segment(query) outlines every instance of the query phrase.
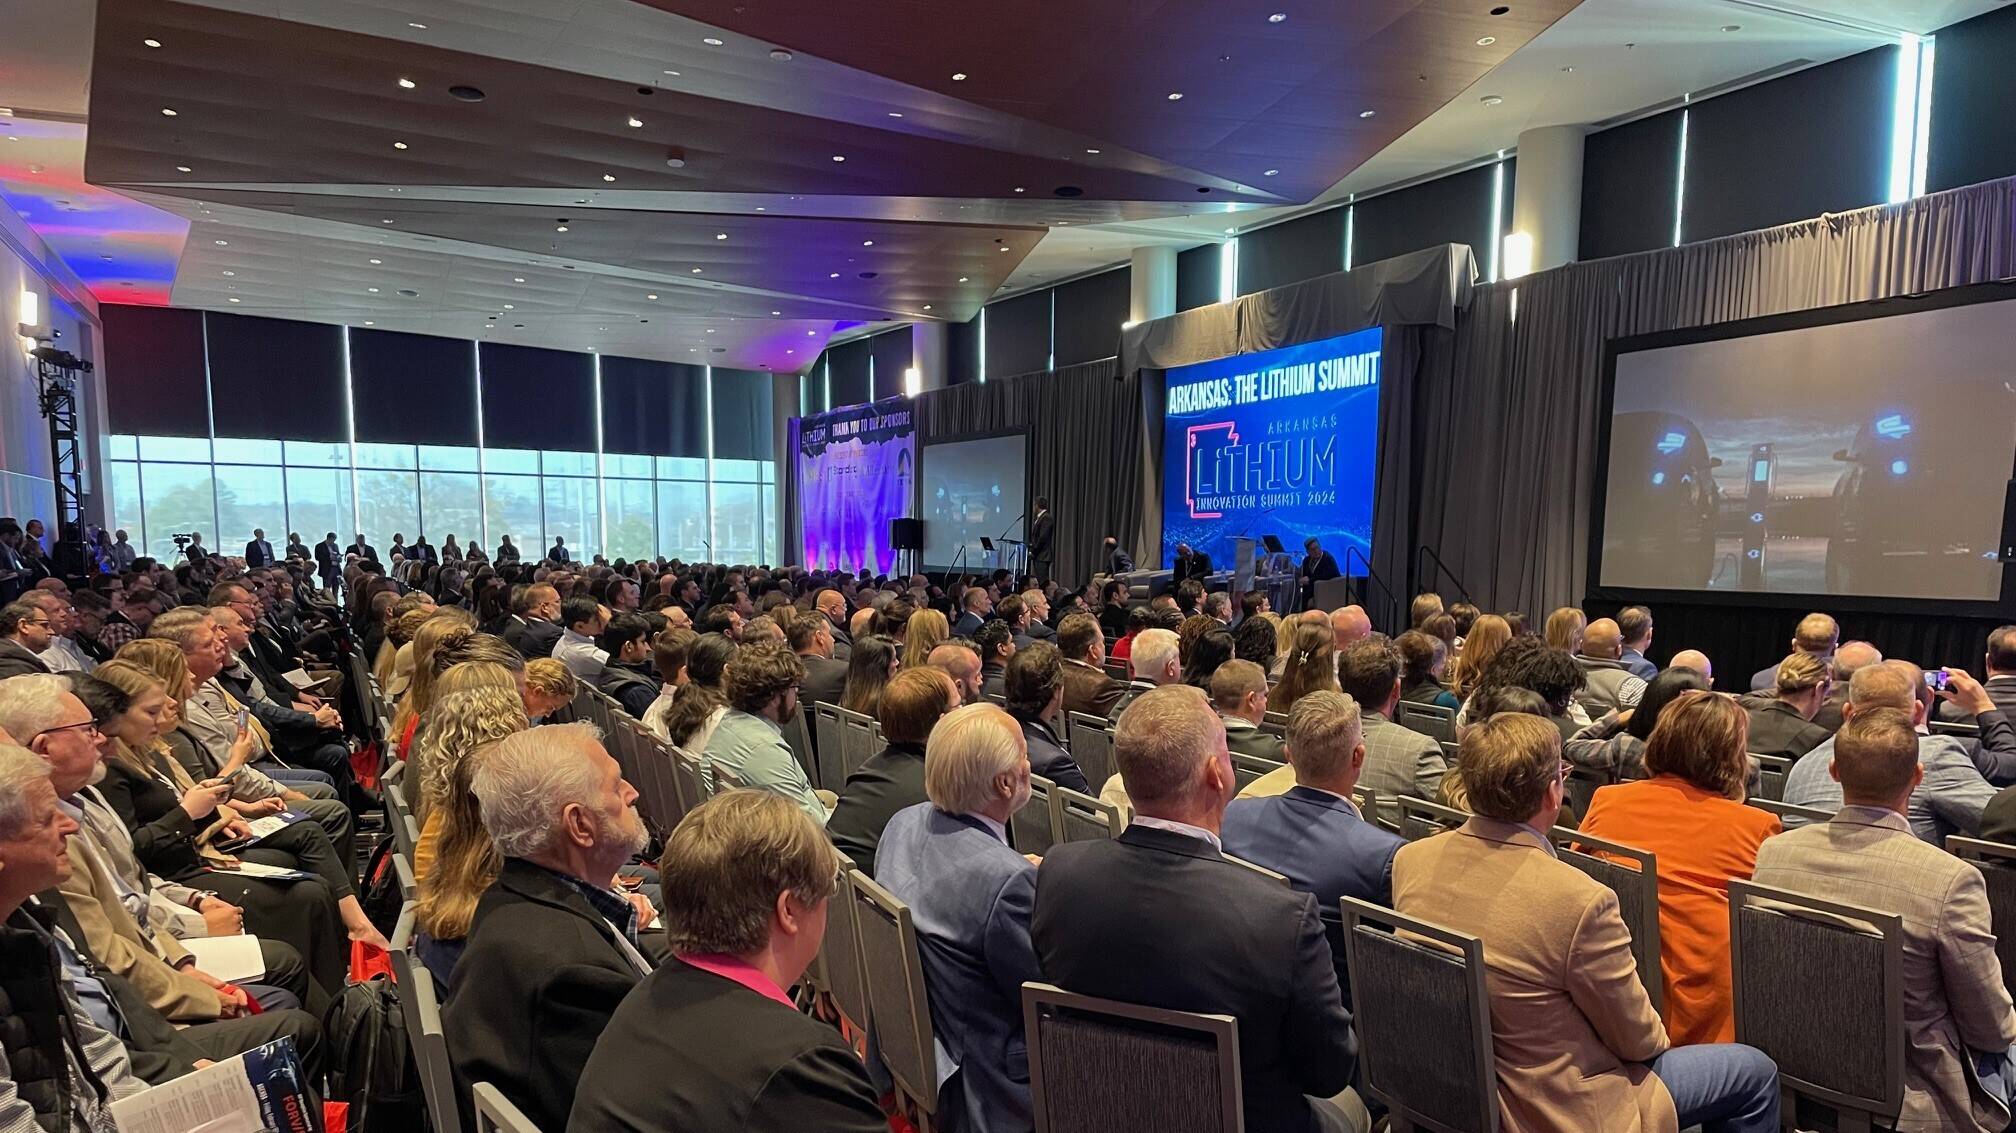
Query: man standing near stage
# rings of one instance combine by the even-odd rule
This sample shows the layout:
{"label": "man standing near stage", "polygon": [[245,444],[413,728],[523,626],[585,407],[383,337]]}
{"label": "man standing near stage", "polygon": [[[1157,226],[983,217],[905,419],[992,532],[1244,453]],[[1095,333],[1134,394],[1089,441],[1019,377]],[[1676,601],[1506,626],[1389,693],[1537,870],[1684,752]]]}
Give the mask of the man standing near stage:
{"label": "man standing near stage", "polygon": [[1054,518],[1046,497],[1038,497],[1034,502],[1035,514],[1030,526],[1028,549],[1030,561],[1030,573],[1040,580],[1051,578],[1054,561]]}

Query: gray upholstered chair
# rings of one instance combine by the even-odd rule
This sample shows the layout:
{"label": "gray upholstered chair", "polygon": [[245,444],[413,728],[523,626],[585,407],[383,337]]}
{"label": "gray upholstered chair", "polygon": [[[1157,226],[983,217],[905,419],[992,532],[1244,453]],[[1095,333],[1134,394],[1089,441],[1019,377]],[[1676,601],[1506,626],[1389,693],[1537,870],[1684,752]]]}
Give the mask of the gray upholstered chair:
{"label": "gray upholstered chair", "polygon": [[818,773],[813,779],[814,784],[837,793],[845,778],[843,755],[846,742],[845,730],[838,706],[830,703],[820,703],[813,707],[813,722]]}
{"label": "gray upholstered chair", "polygon": [[411,903],[417,899],[417,880],[410,858],[405,854],[396,850],[391,861],[402,902]]}
{"label": "gray upholstered chair", "polygon": [[707,795],[698,757],[682,748],[674,747],[672,751],[672,768],[675,786],[680,799],[682,814],[696,808],[707,799]]}
{"label": "gray upholstered chair", "polygon": [[1737,880],[1729,882],[1735,1040],[1757,1047],[1776,1061],[1786,1098],[1782,1108],[1787,1123],[1794,1120],[1796,1096],[1809,1097],[1836,1110],[1841,1131],[1867,1131],[1873,1122],[1892,1124],[1902,1105],[1906,1037],[1903,1016],[1902,917]]}
{"label": "gray upholstered chair", "polygon": [[2006,985],[2016,989],[2016,845],[1954,835],[1947,838],[1946,845],[1948,852],[1974,863],[1983,875],[1996,939],[1996,949]]}
{"label": "gray upholstered chair", "polygon": [[811,785],[815,787],[824,787],[837,793],[839,785],[825,786],[820,777],[821,773],[811,735],[806,712],[801,709],[781,729],[783,736]]}
{"label": "gray upholstered chair", "polygon": [[1285,766],[1284,762],[1235,752],[1230,753],[1238,788],[1242,790],[1261,777]]}
{"label": "gray upholstered chair", "polygon": [[1222,854],[1225,860],[1249,870],[1269,881],[1286,888],[1291,885],[1287,876],[1252,861],[1229,854]]}
{"label": "gray upholstered chair", "polygon": [[1233,1017],[1165,1010],[1075,994],[1034,981],[1023,986],[1024,1017],[1036,1133],[1244,1133],[1237,1026]]}
{"label": "gray upholstered chair", "polygon": [[888,1070],[905,1111],[922,1133],[930,1133],[937,1110],[937,1068],[928,992],[924,980],[916,933],[908,907],[858,869],[849,875],[854,925],[873,1025],[871,1035],[884,1067]]}
{"label": "gray upholstered chair", "polygon": [[1010,818],[1010,830],[1014,847],[1022,854],[1044,855],[1058,839],[1057,788],[1051,780],[1041,776],[1031,775],[1031,796],[1028,804]]}
{"label": "gray upholstered chair", "polygon": [[1788,818],[1796,818],[1808,823],[1825,823],[1833,817],[1833,812],[1817,808],[1794,805],[1753,795],[1745,800],[1745,804],[1777,816],[1782,820]]}
{"label": "gray upholstered chair", "polygon": [[840,763],[841,777],[838,783],[828,785],[826,789],[838,792],[848,776],[880,750],[879,727],[871,717],[841,708],[837,708],[842,727],[841,759]]}
{"label": "gray upholstered chair", "polygon": [[1355,1020],[1362,1041],[1360,1072],[1364,1086],[1389,1107],[1393,1133],[1424,1129],[1444,1133],[1496,1133],[1499,1108],[1482,942],[1477,938],[1346,896],[1340,904]]}
{"label": "gray upholstered chair", "polygon": [[419,1073],[432,1126],[437,1130],[460,1130],[459,1103],[434,983],[428,969],[415,961],[410,951],[401,949],[391,953],[391,963],[409,1044]]}
{"label": "gray upholstered chair", "polygon": [[1393,723],[1431,737],[1440,742],[1455,741],[1455,710],[1440,706],[1402,700],[1396,705]]}
{"label": "gray upholstered chair", "polygon": [[[1560,859],[1613,891],[1618,897],[1620,912],[1631,934],[1631,946],[1639,977],[1655,1011],[1663,1011],[1663,988],[1656,855],[1651,852],[1581,833],[1575,830],[1556,826],[1549,833]],[[1628,866],[1590,851],[1597,851],[1633,862]]]}
{"label": "gray upholstered chair", "polygon": [[1054,792],[1057,820],[1054,841],[1069,842],[1118,837],[1126,824],[1117,807],[1098,798],[1063,787],[1055,787]]}
{"label": "gray upholstered chair", "polygon": [[1403,838],[1413,842],[1461,826],[1471,817],[1467,812],[1411,796],[1396,796],[1392,803],[1398,812],[1399,832]]}
{"label": "gray upholstered chair", "polygon": [[1782,802],[1785,781],[1795,760],[1780,756],[1749,753],[1749,758],[1757,768],[1758,797],[1768,801]]}
{"label": "gray upholstered chair", "polygon": [[865,1033],[870,1021],[869,1003],[862,957],[854,925],[855,915],[850,878],[858,871],[851,862],[844,862],[835,896],[828,903],[828,924],[819,955],[834,1004],[846,1021]]}
{"label": "gray upholstered chair", "polygon": [[1111,721],[1088,713],[1072,712],[1068,714],[1065,741],[1073,760],[1084,774],[1087,782],[1094,790],[1100,790],[1116,769],[1113,754],[1113,737]]}
{"label": "gray upholstered chair", "polygon": [[472,1086],[472,1099],[475,1112],[475,1133],[542,1133],[523,1112],[512,1103],[491,1083],[479,1082]]}

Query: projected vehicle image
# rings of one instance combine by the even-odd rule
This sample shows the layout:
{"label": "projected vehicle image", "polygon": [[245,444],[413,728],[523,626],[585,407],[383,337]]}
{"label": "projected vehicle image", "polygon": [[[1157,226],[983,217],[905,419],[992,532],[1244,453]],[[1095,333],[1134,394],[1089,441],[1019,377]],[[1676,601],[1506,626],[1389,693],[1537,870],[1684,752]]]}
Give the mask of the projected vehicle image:
{"label": "projected vehicle image", "polygon": [[1604,501],[1600,586],[1993,600],[2001,592],[2005,494],[2016,452],[2016,336],[2006,321],[2016,313],[2007,303],[1979,303],[1917,313],[1623,353],[1617,355]]}

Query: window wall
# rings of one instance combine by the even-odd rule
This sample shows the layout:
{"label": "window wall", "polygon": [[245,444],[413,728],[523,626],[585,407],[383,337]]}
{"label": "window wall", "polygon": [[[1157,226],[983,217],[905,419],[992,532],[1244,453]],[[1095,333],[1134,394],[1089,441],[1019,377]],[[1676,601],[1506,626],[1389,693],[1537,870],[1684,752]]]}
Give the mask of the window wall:
{"label": "window wall", "polygon": [[312,545],[333,529],[346,547],[359,530],[385,554],[395,533],[410,543],[423,531],[436,546],[451,533],[462,546],[478,544],[491,554],[506,533],[529,559],[562,538],[577,557],[601,554],[612,560],[656,557],[735,562],[776,562],[776,473],[774,461],[692,458],[372,443],[334,444],[225,438],[177,438],[119,434],[108,437],[110,517],[145,554],[168,559],[177,553],[173,535],[200,532],[211,549],[235,554],[259,527],[278,548],[292,531]]}

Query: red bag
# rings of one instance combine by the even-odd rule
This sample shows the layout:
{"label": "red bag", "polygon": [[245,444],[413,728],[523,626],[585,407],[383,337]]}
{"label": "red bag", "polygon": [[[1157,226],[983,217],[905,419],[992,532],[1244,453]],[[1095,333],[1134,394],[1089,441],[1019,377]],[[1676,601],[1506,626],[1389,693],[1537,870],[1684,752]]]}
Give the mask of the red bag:
{"label": "red bag", "polygon": [[392,980],[393,973],[388,951],[364,941],[352,941],[349,977],[350,982],[366,982],[376,975],[383,975]]}
{"label": "red bag", "polygon": [[372,741],[351,753],[349,758],[356,781],[365,789],[376,790],[379,786],[379,770],[382,759],[377,741]]}

